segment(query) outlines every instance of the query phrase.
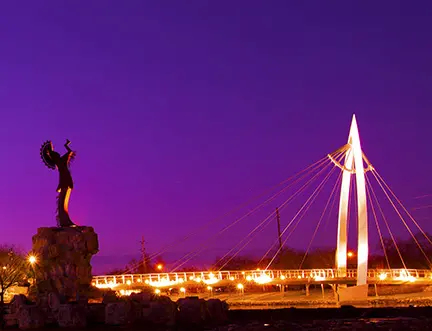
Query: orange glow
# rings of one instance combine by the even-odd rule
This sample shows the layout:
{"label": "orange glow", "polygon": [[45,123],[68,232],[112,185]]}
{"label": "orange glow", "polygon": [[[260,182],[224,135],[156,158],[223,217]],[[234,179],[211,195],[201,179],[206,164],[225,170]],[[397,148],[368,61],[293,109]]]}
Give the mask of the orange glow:
{"label": "orange glow", "polygon": [[350,258],[354,256],[354,253],[350,251],[347,253],[348,258],[349,257]]}
{"label": "orange glow", "polygon": [[37,258],[33,255],[30,255],[28,258],[29,263],[33,265],[33,264],[37,262]]}
{"label": "orange glow", "polygon": [[68,213],[68,207],[71,191],[71,190],[69,187],[66,192],[64,206],[64,210],[65,208],[66,213]]}
{"label": "orange glow", "polygon": [[161,264],[159,264],[156,266],[158,270],[162,270],[163,269],[163,265]]}

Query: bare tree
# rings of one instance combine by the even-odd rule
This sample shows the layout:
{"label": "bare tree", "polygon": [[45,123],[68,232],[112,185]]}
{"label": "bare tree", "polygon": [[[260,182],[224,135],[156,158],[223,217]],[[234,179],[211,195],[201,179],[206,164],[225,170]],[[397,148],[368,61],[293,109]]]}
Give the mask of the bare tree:
{"label": "bare tree", "polygon": [[4,300],[5,292],[11,287],[25,282],[24,281],[27,277],[28,267],[26,263],[24,256],[18,253],[13,247],[5,246],[0,246],[0,323],[3,328],[3,324]]}
{"label": "bare tree", "polygon": [[3,305],[5,292],[11,287],[19,284],[24,282],[27,276],[28,269],[29,269],[25,259],[23,255],[19,253],[11,247],[5,246],[1,246],[0,249],[0,304]]}

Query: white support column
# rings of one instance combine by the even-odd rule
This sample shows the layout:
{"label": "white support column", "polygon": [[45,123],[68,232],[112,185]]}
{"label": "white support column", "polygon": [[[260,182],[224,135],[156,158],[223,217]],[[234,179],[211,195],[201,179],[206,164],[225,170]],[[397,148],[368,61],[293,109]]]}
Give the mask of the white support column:
{"label": "white support column", "polygon": [[346,154],[344,167],[342,181],[338,220],[338,236],[337,241],[336,264],[340,276],[346,276],[347,258],[347,220],[349,204],[350,185],[351,175],[354,169],[356,177],[356,186],[358,213],[358,242],[357,255],[358,259],[357,274],[357,285],[363,285],[367,284],[368,253],[368,234],[367,211],[367,207],[365,183],[365,172],[363,164],[363,155],[361,147],[357,122],[354,114],[352,121],[348,141],[349,148]]}
{"label": "white support column", "polygon": [[363,163],[363,157],[357,124],[355,116],[353,116],[352,125],[351,124],[352,149],[354,153],[354,159],[356,179],[358,215],[358,241],[357,256],[358,260],[357,273],[357,285],[363,285],[367,284],[368,254],[368,233],[367,210],[367,206],[365,182],[365,173]]}
{"label": "white support column", "polygon": [[[341,191],[339,207],[338,222],[338,226],[336,260],[336,265],[338,272],[338,277],[346,277],[347,261],[347,228],[348,206],[350,189],[350,185],[351,173],[345,169],[342,175]],[[351,171],[353,164],[353,154],[350,148],[346,153],[344,166]]]}

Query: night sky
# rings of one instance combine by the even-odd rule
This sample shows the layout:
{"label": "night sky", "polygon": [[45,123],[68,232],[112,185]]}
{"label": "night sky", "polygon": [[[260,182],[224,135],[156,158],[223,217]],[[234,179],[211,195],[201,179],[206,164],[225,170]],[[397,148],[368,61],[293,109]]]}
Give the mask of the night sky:
{"label": "night sky", "polygon": [[[78,155],[71,168],[75,183],[70,204],[71,218],[81,225],[93,226],[99,235],[100,252],[95,260],[95,272],[101,272],[122,264],[139,252],[141,235],[145,235],[148,252],[153,252],[304,168],[346,143],[352,114],[356,113],[364,152],[426,231],[432,231],[429,208],[416,208],[432,204],[432,196],[414,199],[432,193],[431,185],[432,55],[432,2],[424,1],[261,1],[104,1],[10,1],[0,3],[0,131],[1,173],[0,242],[15,244],[26,250],[31,249],[31,237],[39,227],[55,225],[55,199],[58,174],[44,167],[39,156],[39,147],[47,139],[53,140],[56,150],[63,152],[64,139],[69,138]],[[259,218],[253,218],[217,242],[197,260],[213,262],[258,223]],[[273,227],[250,246],[249,251],[259,256],[268,248],[275,233]],[[200,235],[166,255],[166,259],[177,257],[197,246],[205,237]],[[317,245],[334,245],[337,219],[333,217],[326,234],[317,239]],[[301,249],[311,236],[296,235],[288,244]],[[210,226],[213,232],[234,221],[232,217]],[[304,228],[313,228],[305,218]],[[283,214],[282,220],[285,225],[289,216]]]}

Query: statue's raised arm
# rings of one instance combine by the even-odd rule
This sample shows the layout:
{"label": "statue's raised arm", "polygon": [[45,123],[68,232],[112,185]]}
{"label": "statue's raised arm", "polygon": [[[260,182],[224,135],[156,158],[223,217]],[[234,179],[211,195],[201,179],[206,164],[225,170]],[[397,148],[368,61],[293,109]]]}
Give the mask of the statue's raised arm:
{"label": "statue's raised arm", "polygon": [[47,167],[53,170],[57,169],[59,173],[59,182],[57,190],[59,194],[57,198],[58,202],[57,215],[58,226],[63,227],[76,226],[70,219],[68,212],[68,204],[71,191],[73,188],[73,181],[70,173],[69,166],[75,155],[75,153],[69,148],[70,142],[67,138],[65,145],[64,145],[67,151],[62,157],[58,152],[54,151],[53,145],[51,141],[47,141],[41,145],[40,153],[42,160]]}

